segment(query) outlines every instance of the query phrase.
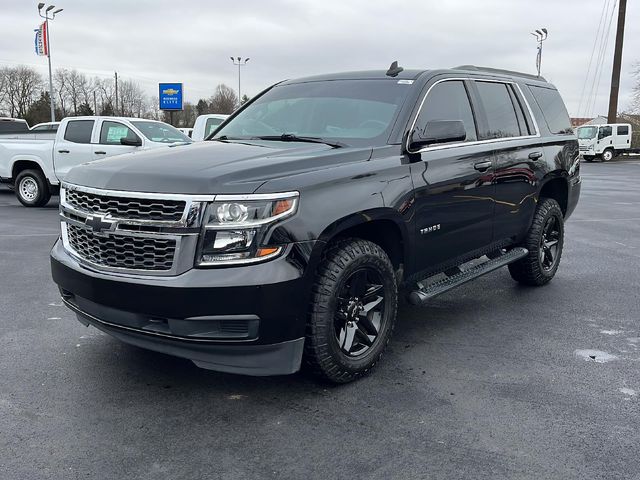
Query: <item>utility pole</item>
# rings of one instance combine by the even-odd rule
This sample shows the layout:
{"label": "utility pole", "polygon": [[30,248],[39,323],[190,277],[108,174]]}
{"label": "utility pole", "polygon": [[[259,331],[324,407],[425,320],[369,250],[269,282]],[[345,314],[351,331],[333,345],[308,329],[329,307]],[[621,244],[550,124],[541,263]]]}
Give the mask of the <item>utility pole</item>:
{"label": "utility pole", "polygon": [[55,123],[55,116],[54,95],[52,77],[51,55],[50,44],[50,39],[49,20],[53,20],[57,14],[64,10],[61,8],[53,11],[49,17],[49,12],[55,8],[55,6],[51,5],[47,7],[43,16],[42,10],[45,6],[45,3],[38,3],[38,12],[40,17],[45,19],[45,29],[46,33],[45,37],[47,54],[48,61],[49,81],[50,107],[51,121]]}
{"label": "utility pole", "polygon": [[539,78],[541,71],[542,51],[543,45],[543,41],[547,39],[548,33],[547,28],[536,29],[535,32],[531,32],[532,35],[535,36],[538,42],[537,54],[536,59],[537,75]]}
{"label": "utility pole", "polygon": [[617,117],[618,98],[622,57],[624,34],[626,7],[626,0],[619,0],[617,29],[613,65],[611,85],[608,114],[608,123],[616,123]]}
{"label": "utility pole", "polygon": [[115,108],[114,113],[117,117],[118,115],[118,75],[116,71],[115,74]]}
{"label": "utility pole", "polygon": [[249,58],[245,58],[244,60],[240,57],[230,57],[230,58],[233,63],[233,64],[238,66],[238,106],[242,105],[241,104],[241,67],[245,65],[251,59]]}
{"label": "utility pole", "polygon": [[98,115],[97,110],[97,108],[96,93],[94,89],[93,94],[94,112],[94,116],[97,115]]}

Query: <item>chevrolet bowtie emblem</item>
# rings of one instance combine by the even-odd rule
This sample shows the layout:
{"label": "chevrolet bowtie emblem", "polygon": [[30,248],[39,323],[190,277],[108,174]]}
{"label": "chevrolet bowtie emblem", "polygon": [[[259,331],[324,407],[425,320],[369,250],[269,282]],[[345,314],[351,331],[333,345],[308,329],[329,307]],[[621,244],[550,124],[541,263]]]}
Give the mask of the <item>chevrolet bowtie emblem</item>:
{"label": "chevrolet bowtie emblem", "polygon": [[108,221],[105,221],[104,217],[100,216],[91,216],[86,218],[85,225],[91,229],[95,233],[100,233],[106,231],[112,230],[116,223]]}

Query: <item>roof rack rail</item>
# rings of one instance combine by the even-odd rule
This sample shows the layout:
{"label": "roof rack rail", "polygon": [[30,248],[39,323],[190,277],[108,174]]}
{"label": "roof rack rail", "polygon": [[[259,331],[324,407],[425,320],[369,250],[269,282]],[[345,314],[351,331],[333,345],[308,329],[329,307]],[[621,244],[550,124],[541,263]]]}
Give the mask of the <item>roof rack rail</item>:
{"label": "roof rack rail", "polygon": [[541,76],[509,70],[486,67],[471,65],[461,65],[453,68],[453,69],[458,70],[468,70],[483,71],[483,72],[522,77],[546,82],[545,78]]}

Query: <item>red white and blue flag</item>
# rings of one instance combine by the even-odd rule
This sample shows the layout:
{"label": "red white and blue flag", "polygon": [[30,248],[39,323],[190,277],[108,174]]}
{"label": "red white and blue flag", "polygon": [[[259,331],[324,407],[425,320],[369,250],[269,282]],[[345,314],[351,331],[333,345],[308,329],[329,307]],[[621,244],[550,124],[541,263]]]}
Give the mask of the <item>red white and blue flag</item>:
{"label": "red white and blue flag", "polygon": [[48,56],[48,38],[47,23],[43,22],[38,29],[35,29],[35,51],[37,55],[42,56]]}

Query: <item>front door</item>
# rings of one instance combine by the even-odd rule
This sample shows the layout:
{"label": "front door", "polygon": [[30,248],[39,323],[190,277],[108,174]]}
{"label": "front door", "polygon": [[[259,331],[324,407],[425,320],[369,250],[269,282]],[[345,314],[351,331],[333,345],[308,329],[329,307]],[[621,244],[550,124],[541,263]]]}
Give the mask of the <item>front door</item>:
{"label": "front door", "polygon": [[132,141],[137,141],[141,143],[140,137],[130,128],[121,122],[112,120],[103,120],[100,127],[99,142],[95,147],[93,151],[93,159],[96,160],[122,154],[131,152],[141,148],[136,146],[126,145],[122,145],[121,141],[122,137]]}
{"label": "front door", "polygon": [[491,151],[487,151],[486,145],[477,144],[478,136],[476,120],[471,105],[467,82],[460,80],[446,80],[435,83],[428,92],[414,125],[414,129],[424,128],[429,121],[446,120],[463,121],[467,137],[463,141],[427,146],[412,156],[420,158],[410,166],[415,190],[415,228],[417,251],[416,267],[418,271],[430,270],[441,264],[468,254],[484,247],[491,242],[494,212],[492,175],[493,169]]}

